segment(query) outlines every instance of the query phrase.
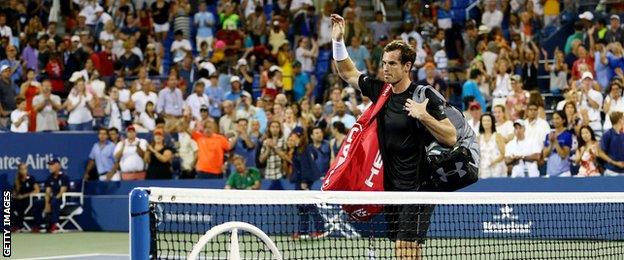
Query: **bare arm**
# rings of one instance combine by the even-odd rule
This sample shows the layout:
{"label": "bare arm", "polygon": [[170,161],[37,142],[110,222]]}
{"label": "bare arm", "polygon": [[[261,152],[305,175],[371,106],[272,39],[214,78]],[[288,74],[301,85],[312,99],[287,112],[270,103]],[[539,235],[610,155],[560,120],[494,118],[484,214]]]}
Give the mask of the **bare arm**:
{"label": "bare arm", "polygon": [[[335,63],[339,76],[350,85],[356,89],[356,90],[360,90],[358,83],[358,80],[361,74],[356,68],[351,58],[347,57],[346,59],[340,61],[336,61]],[[332,39],[335,41],[344,43],[344,37],[343,39],[345,23],[344,19],[340,16],[336,14],[331,14],[332,26]]]}
{"label": "bare arm", "polygon": [[408,111],[408,115],[420,120],[424,124],[427,129],[434,137],[437,141],[446,146],[451,147],[455,145],[457,141],[457,132],[455,128],[451,122],[448,118],[442,120],[438,120],[431,115],[426,111],[426,107],[428,103],[428,99],[421,103],[418,103],[412,99],[408,99],[406,103],[406,108]]}

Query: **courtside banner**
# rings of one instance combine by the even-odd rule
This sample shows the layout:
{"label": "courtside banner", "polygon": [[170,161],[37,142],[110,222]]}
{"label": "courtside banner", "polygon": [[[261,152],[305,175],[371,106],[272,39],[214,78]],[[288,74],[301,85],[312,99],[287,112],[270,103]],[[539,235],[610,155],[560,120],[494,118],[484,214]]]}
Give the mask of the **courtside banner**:
{"label": "courtside banner", "polygon": [[81,180],[83,176],[88,159],[89,153],[93,144],[97,141],[97,134],[94,132],[86,132],[84,133],[29,133],[25,134],[13,133],[0,133],[0,186],[6,187],[5,185],[11,186],[20,163],[27,163],[30,172],[38,182],[44,182],[49,174],[47,162],[54,158],[58,158],[61,164],[64,173],[72,180]]}

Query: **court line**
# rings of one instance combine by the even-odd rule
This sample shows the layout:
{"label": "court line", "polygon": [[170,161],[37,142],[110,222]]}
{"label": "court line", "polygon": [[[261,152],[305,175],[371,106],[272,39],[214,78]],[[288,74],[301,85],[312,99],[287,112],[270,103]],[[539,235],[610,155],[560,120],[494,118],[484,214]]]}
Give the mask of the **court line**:
{"label": "court line", "polygon": [[94,253],[90,254],[86,254],[66,255],[49,256],[45,257],[27,258],[21,258],[24,260],[40,260],[59,259],[70,258],[87,257],[106,256],[121,257],[125,256],[129,257],[129,255],[127,254],[115,254],[97,253]]}

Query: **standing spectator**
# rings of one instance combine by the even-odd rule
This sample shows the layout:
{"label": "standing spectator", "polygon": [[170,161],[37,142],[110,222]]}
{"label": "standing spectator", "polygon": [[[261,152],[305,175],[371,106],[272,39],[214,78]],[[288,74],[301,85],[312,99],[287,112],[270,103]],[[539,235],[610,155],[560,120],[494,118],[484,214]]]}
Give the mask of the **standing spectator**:
{"label": "standing spectator", "polygon": [[588,52],[584,46],[580,45],[576,50],[576,54],[578,58],[573,62],[572,71],[572,80],[582,80],[586,77],[581,74],[585,74],[581,69],[581,67],[586,66],[589,71],[588,71],[592,76],[593,81],[594,67],[594,58],[589,55]]}
{"label": "standing spectator", "polygon": [[372,65],[370,59],[370,54],[368,50],[365,46],[361,45],[360,36],[355,36],[351,38],[350,44],[351,43],[349,47],[347,47],[347,51],[349,55],[352,59],[357,70],[364,74],[368,74],[368,73],[372,72]]}
{"label": "standing spectator", "polygon": [[568,86],[567,81],[568,72],[569,72],[568,66],[565,62],[565,56],[564,52],[557,47],[554,52],[554,58],[555,60],[553,64],[548,64],[548,59],[547,52],[544,50],[542,51],[544,56],[543,58],[545,61],[545,69],[550,75],[550,92],[555,93],[560,93],[566,90]]}
{"label": "standing spectator", "polygon": [[206,106],[204,107],[208,107],[210,103],[208,95],[205,94],[205,87],[203,81],[199,81],[195,83],[194,93],[188,96],[186,100],[186,105],[195,119],[201,119],[200,112],[200,108]]}
{"label": "standing spectator", "polygon": [[205,92],[208,98],[209,102],[209,112],[210,116],[216,119],[220,118],[222,113],[221,112],[221,106],[222,106],[225,94],[222,88],[219,87],[217,83],[218,78],[217,74],[214,73],[209,76],[210,85],[205,87]]}
{"label": "standing spectator", "polygon": [[229,141],[225,136],[221,135],[217,132],[218,128],[217,123],[211,118],[209,118],[203,122],[203,129],[201,132],[196,129],[193,133],[187,126],[185,131],[190,134],[197,144],[198,148],[197,164],[196,165],[196,179],[209,179],[222,178],[223,176],[224,154],[232,149],[235,144],[235,140],[232,137]]}
{"label": "standing spectator", "polygon": [[10,77],[11,73],[11,68],[7,65],[1,65],[0,68],[0,129],[8,127],[9,117],[12,111],[16,109],[16,104],[15,102],[17,85],[11,81]]}
{"label": "standing spectator", "polygon": [[540,159],[541,149],[538,143],[537,139],[532,139],[525,136],[525,128],[526,122],[521,119],[514,122],[514,128],[515,138],[506,145],[505,150],[505,160],[506,164],[512,167],[511,173],[511,177],[515,178],[518,177],[539,177],[538,165],[537,162]]}
{"label": "standing spectator", "polygon": [[[478,69],[471,69],[469,79],[463,84],[462,89],[462,100],[466,100],[466,98],[472,96],[480,104],[482,108],[486,108],[486,102],[484,98],[479,89],[479,86],[481,82],[483,77]],[[466,108],[461,109],[466,111]]]}
{"label": "standing spectator", "polygon": [[312,143],[309,144],[312,149],[314,153],[314,157],[315,163],[321,174],[324,175],[328,170],[330,165],[329,164],[331,157],[331,152],[329,143],[325,140],[324,135],[323,129],[319,127],[314,127],[310,129],[312,129],[312,133],[311,137]]}
{"label": "standing spectator", "polygon": [[[262,6],[256,6],[253,13],[252,13],[246,17],[247,27],[254,46],[262,45],[266,44],[266,35],[267,19]],[[252,3],[254,1],[247,1],[248,3]]]}
{"label": "standing spectator", "polygon": [[233,102],[229,100],[225,100],[222,104],[223,110],[223,115],[219,120],[218,124],[219,128],[219,132],[226,135],[233,132],[235,129],[235,124],[237,116],[236,115],[236,110]]}
{"label": "standing spectator", "polygon": [[523,82],[525,89],[530,90],[534,90],[538,89],[537,79],[539,59],[539,54],[538,47],[533,42],[529,42],[528,46],[523,50],[524,57],[522,60],[522,75]]}
{"label": "standing spectator", "polygon": [[619,83],[613,81],[610,85],[609,94],[605,98],[603,107],[606,117],[603,128],[605,132],[610,129],[612,125],[610,118],[610,114],[617,111],[624,112],[624,100],[622,97],[623,92],[622,87]]}
{"label": "standing spectator", "polygon": [[[114,154],[115,144],[109,140],[108,130],[105,128],[100,128],[98,131],[98,141],[92,147],[89,156],[89,160],[84,175],[84,180],[92,180],[94,179],[102,181],[119,181],[121,177],[114,172],[115,159]],[[90,174],[95,165],[97,176],[97,178],[92,178]]]}
{"label": "standing spectator", "polygon": [[330,165],[333,164],[344,141],[348,132],[348,131],[343,123],[339,121],[335,122],[333,122],[332,125],[331,129],[333,138],[330,140],[331,156]]}
{"label": "standing spectator", "polygon": [[497,1],[493,0],[488,0],[485,5],[486,5],[485,10],[482,15],[481,18],[481,24],[488,26],[488,28],[501,28],[501,27],[503,20],[503,14],[497,7]]}
{"label": "standing spectator", "polygon": [[26,109],[26,101],[22,96],[17,97],[15,102],[17,105],[17,109],[13,110],[10,115],[11,123],[10,131],[16,133],[27,133],[29,125],[29,113]]}
{"label": "standing spectator", "polygon": [[623,113],[619,111],[610,113],[609,118],[613,124],[612,128],[605,132],[600,142],[600,149],[603,154],[602,158],[607,162],[605,172],[605,176],[620,176],[624,174],[624,122]]}
{"label": "standing spectator", "polygon": [[122,129],[123,127],[122,111],[126,106],[120,101],[119,90],[113,87],[114,88],[110,88],[108,95],[108,100],[105,107],[104,111],[106,115],[107,127],[110,128],[114,127],[118,129]]}
{"label": "standing spectator", "polygon": [[613,43],[618,42],[624,45],[624,30],[621,28],[620,17],[618,14],[614,14],[610,16],[610,25],[608,30],[605,35],[605,39],[607,43]]}
{"label": "standing spectator", "polygon": [[3,12],[1,13],[0,14],[0,36],[3,37],[10,39],[13,37],[12,29],[6,23],[7,18],[5,13]]}
{"label": "standing spectator", "polygon": [[123,77],[117,77],[114,81],[114,83],[111,89],[116,89],[118,93],[118,106],[120,110],[121,114],[122,126],[120,127],[115,127],[118,129],[122,129],[126,127],[131,123],[132,119],[132,114],[130,110],[134,105],[131,98],[132,94],[128,88]]}
{"label": "standing spectator", "polygon": [[[48,166],[50,174],[46,181],[44,212],[46,216],[45,218],[48,225],[48,233],[55,233],[58,229],[59,218],[61,211],[62,196],[68,190],[69,184],[69,177],[61,171],[61,165],[59,159],[53,159],[48,162]],[[37,212],[33,213],[37,215]]]}
{"label": "standing spectator", "polygon": [[159,117],[155,112],[154,102],[148,101],[145,107],[145,111],[140,113],[140,114],[137,121],[145,131],[151,131],[155,130],[156,126],[156,121]]}
{"label": "standing spectator", "polygon": [[[450,93],[447,92],[447,85],[443,78],[438,77],[435,65],[433,63],[429,62],[424,65],[425,74],[425,78],[421,80],[416,83],[418,85],[426,85],[431,86],[444,96],[448,97]],[[476,100],[480,97],[479,103],[484,102],[481,104],[484,109],[485,107],[485,101],[478,90],[478,78],[475,79],[471,78],[471,81],[467,81],[467,83],[470,82],[474,83],[478,93],[470,92],[466,92],[474,95]],[[464,82],[464,87],[466,84]]]}
{"label": "standing spectator", "polygon": [[72,89],[64,105],[69,114],[67,122],[69,130],[74,131],[88,131],[93,130],[93,118],[91,112],[95,107],[92,101],[93,97],[90,93],[86,91],[85,83],[83,79],[79,78]]}
{"label": "standing spectator", "polygon": [[[137,116],[141,113],[145,111],[146,104],[151,101],[154,105],[158,103],[159,96],[153,92],[153,84],[151,80],[147,80],[141,87],[141,91],[136,92],[131,96],[131,100],[134,107],[134,111]],[[124,77],[120,77],[122,81]]]}
{"label": "standing spectator", "polygon": [[[22,65],[20,61],[17,56],[17,48],[13,45],[9,45],[5,48],[6,58],[0,62],[0,66],[7,65],[10,70],[10,79],[12,83],[17,84],[21,80],[23,71],[22,70]],[[19,89],[16,84],[13,88],[15,92],[19,92]]]}
{"label": "standing spectator", "polygon": [[577,164],[581,163],[577,177],[584,177],[599,176],[600,173],[597,167],[598,164],[597,159],[599,152],[598,142],[596,140],[593,130],[588,126],[582,126],[580,129],[579,148],[575,155],[573,160]]}
{"label": "standing spectator", "polygon": [[544,149],[542,152],[543,158],[547,159],[547,166],[546,171],[548,177],[571,177],[569,156],[573,140],[573,134],[566,129],[567,123],[567,118],[564,111],[557,111],[553,114],[552,121],[555,129],[549,134],[544,142]]}
{"label": "standing spectator", "polygon": [[312,75],[314,72],[314,60],[318,55],[318,51],[319,47],[315,40],[311,39],[308,37],[301,37],[298,43],[298,46],[295,52],[296,60],[301,64],[301,68],[303,72],[309,74],[307,75]]}
{"label": "standing spectator", "polygon": [[143,158],[148,145],[147,141],[136,136],[136,130],[134,126],[131,125],[127,127],[126,132],[127,137],[119,142],[116,146],[114,152],[115,159],[119,164],[121,175],[121,179],[125,181],[132,180],[145,180],[146,175]]}
{"label": "standing spectator", "polygon": [[[495,85],[494,89],[492,93],[493,99],[492,104],[495,105],[501,104],[505,104],[506,100],[510,94],[512,90],[512,84],[511,80],[512,76],[508,72],[508,63],[504,60],[500,59],[496,64],[497,72],[495,78]],[[515,80],[521,79],[520,77],[516,77]]]}
{"label": "standing spectator", "polygon": [[[12,216],[11,221],[12,226],[11,228],[12,232],[21,231],[24,227],[24,217],[27,209],[31,201],[30,196],[40,192],[40,188],[34,177],[28,171],[28,166],[25,162],[18,165],[18,171],[16,175],[13,188],[11,204],[12,208],[11,212]],[[33,214],[34,222],[32,230],[34,232],[38,232],[39,226],[42,222],[41,218],[41,214]]]}
{"label": "standing spectator", "polygon": [[375,21],[371,22],[370,27],[373,37],[373,42],[378,42],[382,37],[383,36],[387,36],[391,34],[391,27],[389,23],[385,21],[384,20],[383,12],[379,11],[375,11]]}
{"label": "standing spectator", "polygon": [[235,171],[229,176],[224,189],[252,190],[256,190],[260,189],[260,178],[261,178],[259,170],[253,167],[248,167],[247,164],[242,156],[235,155],[231,161],[235,169]]}
{"label": "standing spectator", "polygon": [[154,26],[154,30],[157,36],[160,41],[164,41],[168,32],[170,28],[169,20],[170,20],[173,14],[170,9],[170,3],[164,0],[158,0],[153,2],[151,6],[151,15],[153,22]]}
{"label": "standing spectator", "polygon": [[523,89],[523,83],[519,75],[514,75],[511,77],[511,81],[512,91],[508,95],[505,104],[506,108],[509,113],[511,120],[516,120],[520,118],[524,115],[526,110],[530,94],[529,92]]}
{"label": "standing spectator", "polygon": [[63,59],[58,52],[53,52],[50,54],[50,58],[48,62],[45,66],[45,71],[49,78],[51,85],[53,93],[58,94],[65,94],[67,93],[64,86],[64,73]]}
{"label": "standing spectator", "polygon": [[[186,115],[184,120],[178,127],[178,139],[179,145],[178,150],[178,154],[181,160],[180,165],[181,171],[180,175],[180,179],[195,179],[195,164],[197,161],[197,156],[198,148],[197,144],[187,132],[183,130],[183,125],[187,123],[190,118]],[[207,113],[202,111],[201,114]]]}
{"label": "standing spectator", "polygon": [[244,118],[239,118],[236,122],[236,127],[235,134],[234,138],[236,142],[233,149],[233,153],[243,157],[247,167],[256,167],[256,159],[258,139],[255,137],[249,135],[248,119]]}
{"label": "standing spectator", "polygon": [[250,71],[250,67],[249,67],[246,59],[242,58],[237,61],[237,65],[235,67],[235,75],[239,76],[240,79],[242,79],[242,89],[248,93],[253,93],[253,86],[254,76],[253,71]]}
{"label": "standing spectator", "polygon": [[356,118],[351,115],[346,113],[346,108],[347,110],[345,103],[342,101],[340,101],[335,104],[334,109],[334,115],[331,120],[331,123],[338,122],[342,122],[347,129],[351,129],[356,122]]}
{"label": "standing spectator", "polygon": [[302,65],[299,61],[295,61],[292,66],[293,68],[294,84],[293,89],[294,97],[294,101],[297,102],[301,101],[303,98],[308,97],[312,94],[313,88],[314,87],[311,82],[310,75],[313,75],[302,70]]}
{"label": "standing spectator", "polygon": [[237,76],[233,76],[230,78],[231,90],[225,93],[224,98],[227,100],[231,101],[236,104],[239,104],[241,100],[243,93],[249,93],[242,89],[241,79]]}
{"label": "standing spectator", "polygon": [[27,45],[23,50],[22,48],[21,58],[21,62],[25,62],[23,69],[29,69],[38,72],[39,68],[38,60],[39,50],[37,50],[38,44],[37,38],[31,35],[29,39],[28,37]]}
{"label": "standing spectator", "polygon": [[543,149],[543,144],[542,140],[545,140],[547,135],[551,132],[550,126],[546,120],[538,117],[538,108],[537,104],[533,103],[529,103],[525,114],[524,121],[524,134],[527,139],[535,140],[537,144],[537,148],[539,149],[540,153]]}
{"label": "standing spectator", "polygon": [[146,179],[172,179],[172,161],[175,150],[171,147],[167,146],[164,140],[164,129],[158,128],[153,131],[153,139],[152,143],[147,145],[147,149],[144,154],[143,159],[147,165]]}
{"label": "standing spectator", "polygon": [[284,177],[283,160],[287,159],[286,152],[286,141],[283,135],[282,124],[278,121],[270,121],[267,132],[262,144],[259,157],[259,163],[266,165],[264,172],[264,178],[270,180],[271,182],[269,189],[274,190],[279,190],[283,189],[280,180]]}
{"label": "standing spectator", "polygon": [[590,126],[598,139],[602,136],[601,111],[602,110],[603,98],[602,94],[598,91],[594,89],[595,82],[592,73],[588,71],[584,72],[581,80],[580,93],[580,97],[578,105],[578,109],[585,123]]}
{"label": "standing spectator", "polygon": [[186,55],[192,51],[192,47],[189,40],[186,39],[182,30],[178,30],[176,31],[175,32],[175,39],[171,46],[170,52],[174,55],[172,56],[175,63],[176,62],[183,60]]}
{"label": "standing spectator", "polygon": [[483,114],[480,119],[478,140],[480,149],[481,158],[479,168],[479,178],[502,177],[507,177],[507,168],[505,164],[505,141],[502,135],[499,134],[496,129],[494,117],[489,113],[487,114]]}
{"label": "standing spectator", "polygon": [[505,143],[506,143],[512,140],[514,136],[514,129],[513,122],[509,119],[504,106],[502,105],[496,105],[493,109],[493,113],[495,120],[496,126],[496,130],[504,139]]}
{"label": "standing spectator", "polygon": [[116,62],[116,68],[121,76],[128,77],[136,76],[137,75],[142,64],[140,57],[132,51],[133,47],[133,43],[129,40],[123,43],[124,51],[123,55],[118,58]]}
{"label": "standing spectator", "polygon": [[482,113],[482,109],[479,103],[475,101],[473,101],[469,103],[468,107],[469,117],[466,118],[467,122],[475,134],[478,136],[480,132],[480,121]]}
{"label": "standing spectator", "polygon": [[36,132],[47,131],[58,131],[59,129],[57,118],[57,114],[63,107],[60,97],[51,93],[52,89],[52,85],[50,80],[44,80],[41,85],[41,93],[33,98],[33,108],[37,113],[36,126],[37,124]]}

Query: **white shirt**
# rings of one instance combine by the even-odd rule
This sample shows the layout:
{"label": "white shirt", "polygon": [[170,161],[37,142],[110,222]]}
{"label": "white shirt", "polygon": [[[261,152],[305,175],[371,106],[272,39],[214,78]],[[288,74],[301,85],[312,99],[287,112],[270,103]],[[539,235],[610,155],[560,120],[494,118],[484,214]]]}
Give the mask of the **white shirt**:
{"label": "white shirt", "polygon": [[110,112],[109,117],[110,118],[108,128],[110,128],[114,127],[117,129],[123,129],[122,124],[122,116],[121,112],[119,108],[118,102],[114,102],[113,100],[109,100],[108,104],[107,105]]}
{"label": "white shirt", "polygon": [[105,31],[101,31],[99,35],[99,37],[100,41],[104,41],[113,40],[115,39],[115,35],[111,33],[109,33]]}
{"label": "white shirt", "polygon": [[[536,153],[540,153],[541,149],[538,148],[537,141],[526,137],[522,141],[518,141],[516,137],[506,145],[505,150],[505,157],[520,156],[528,156]],[[539,172],[537,162],[526,162],[522,160],[519,160],[516,165],[513,166],[512,171],[512,178],[521,177],[539,177]]]}
{"label": "white shirt", "polygon": [[[578,106],[578,110],[584,109],[588,109],[589,125],[594,131],[598,130],[602,127],[601,122],[601,117],[600,112],[602,109],[603,101],[603,97],[601,93],[593,89],[590,89],[587,94],[582,96]],[[590,99],[599,104],[599,108],[597,109],[592,108],[589,104],[588,99]]]}
{"label": "white shirt", "polygon": [[70,112],[67,120],[68,124],[79,124],[88,122],[93,119],[91,112],[88,107],[87,103],[91,101],[94,97],[89,93],[87,91],[86,96],[80,96],[71,94],[67,97],[71,105],[76,107]]}
{"label": "white shirt", "polygon": [[182,132],[179,135],[179,142],[180,146],[178,150],[181,161],[181,168],[184,170],[193,170],[194,168],[195,153],[197,152],[198,148],[197,144],[191,137],[188,133]]}
{"label": "white shirt", "polygon": [[547,121],[543,119],[538,117],[531,123],[527,118],[526,122],[526,126],[525,135],[527,139],[535,140],[540,151],[544,148],[543,142],[544,142],[546,137],[551,131],[550,126]]}
{"label": "white shirt", "polygon": [[174,52],[174,61],[176,58],[180,58],[185,56],[187,51],[191,51],[192,49],[190,42],[186,39],[182,39],[181,41],[174,41],[171,46],[171,52]]}
{"label": "white shirt", "polygon": [[200,113],[200,109],[202,105],[209,107],[209,99],[207,95],[203,93],[201,97],[196,94],[198,93],[194,93],[190,95],[186,99],[185,103],[189,108],[193,116],[197,119],[201,118]]}
{"label": "white shirt", "polygon": [[[131,94],[130,90],[126,89],[120,89],[118,90],[119,94],[119,102],[124,103],[124,104],[130,101],[131,99]],[[126,121],[130,121],[132,120],[132,116],[130,111],[131,110],[127,108],[121,111],[122,115],[122,120]]]}
{"label": "white shirt", "polygon": [[482,56],[486,71],[488,75],[492,75],[494,69],[494,65],[498,57],[498,56],[496,53],[488,51],[485,51]]}
{"label": "white shirt", "polygon": [[79,15],[82,15],[86,17],[86,22],[84,22],[88,25],[95,25],[96,21],[95,9],[97,5],[89,4],[88,4],[84,6],[84,8],[80,11]]}
{"label": "white shirt", "polygon": [[347,129],[349,129],[353,127],[353,126],[356,122],[356,120],[354,116],[345,113],[342,117],[340,117],[337,115],[336,114],[333,118],[332,116],[331,123],[333,123],[339,121],[343,123]]}
{"label": "white shirt", "polygon": [[504,137],[506,138],[511,135],[514,134],[514,129],[513,124],[512,122],[508,120],[501,125],[496,126],[496,131]]}
{"label": "white shirt", "polygon": [[295,11],[303,6],[303,4],[307,4],[308,6],[312,6],[313,4],[311,0],[293,0],[291,3],[290,9],[291,13],[293,11]]}
{"label": "white shirt", "polygon": [[437,65],[437,69],[440,70],[446,70],[448,67],[448,58],[446,52],[443,50],[445,49],[441,49],[435,53],[434,56],[434,60]]}
{"label": "white shirt", "polygon": [[307,72],[313,72],[314,70],[313,61],[311,55],[312,55],[312,51],[300,47],[296,49],[296,60],[300,62],[301,64],[302,71]]}
{"label": "white shirt", "polygon": [[0,36],[5,37],[12,37],[12,29],[9,27],[5,25],[6,26],[0,26]]}
{"label": "white shirt", "polygon": [[505,73],[504,75],[497,74],[496,77],[496,83],[495,88],[492,95],[495,97],[500,98],[507,98],[511,92],[512,91],[511,86],[511,82],[509,74]]}
{"label": "white shirt", "polygon": [[138,145],[144,152],[147,148],[148,144],[146,140],[140,138],[136,138],[131,144],[127,139],[118,143],[115,148],[115,154],[121,151],[122,146],[125,141],[125,147],[123,151],[122,155],[120,159],[120,168],[121,172],[130,172],[143,171],[145,168],[143,159],[140,157],[136,151]]}
{"label": "white shirt", "polygon": [[501,26],[503,19],[503,13],[499,10],[497,9],[492,12],[486,10],[482,15],[481,23],[487,26],[491,29],[495,27],[501,28]]}
{"label": "white shirt", "polygon": [[146,112],[142,112],[139,117],[139,122],[143,127],[149,131],[153,131],[155,128],[156,123],[155,122],[155,118],[150,117]]}
{"label": "white shirt", "polygon": [[135,105],[135,111],[140,113],[145,111],[145,107],[148,101],[151,101],[154,105],[156,108],[158,98],[157,94],[153,92],[148,92],[150,93],[146,95],[144,91],[140,91],[133,94],[132,94],[131,98]]}
{"label": "white shirt", "polygon": [[624,98],[620,97],[618,100],[614,101],[612,99],[609,95],[605,99],[605,103],[610,102],[612,102],[610,106],[609,111],[605,111],[606,117],[603,130],[606,132],[607,130],[612,128],[612,124],[610,120],[610,114],[615,111],[624,112]]}
{"label": "white shirt", "polygon": [[[13,132],[20,133],[24,133],[28,132],[29,120],[28,114],[30,114],[26,111],[22,111],[17,109],[13,111],[12,111],[10,116],[12,124],[11,123],[10,131]],[[19,126],[16,126],[16,122],[20,120],[20,118],[25,118]]]}

